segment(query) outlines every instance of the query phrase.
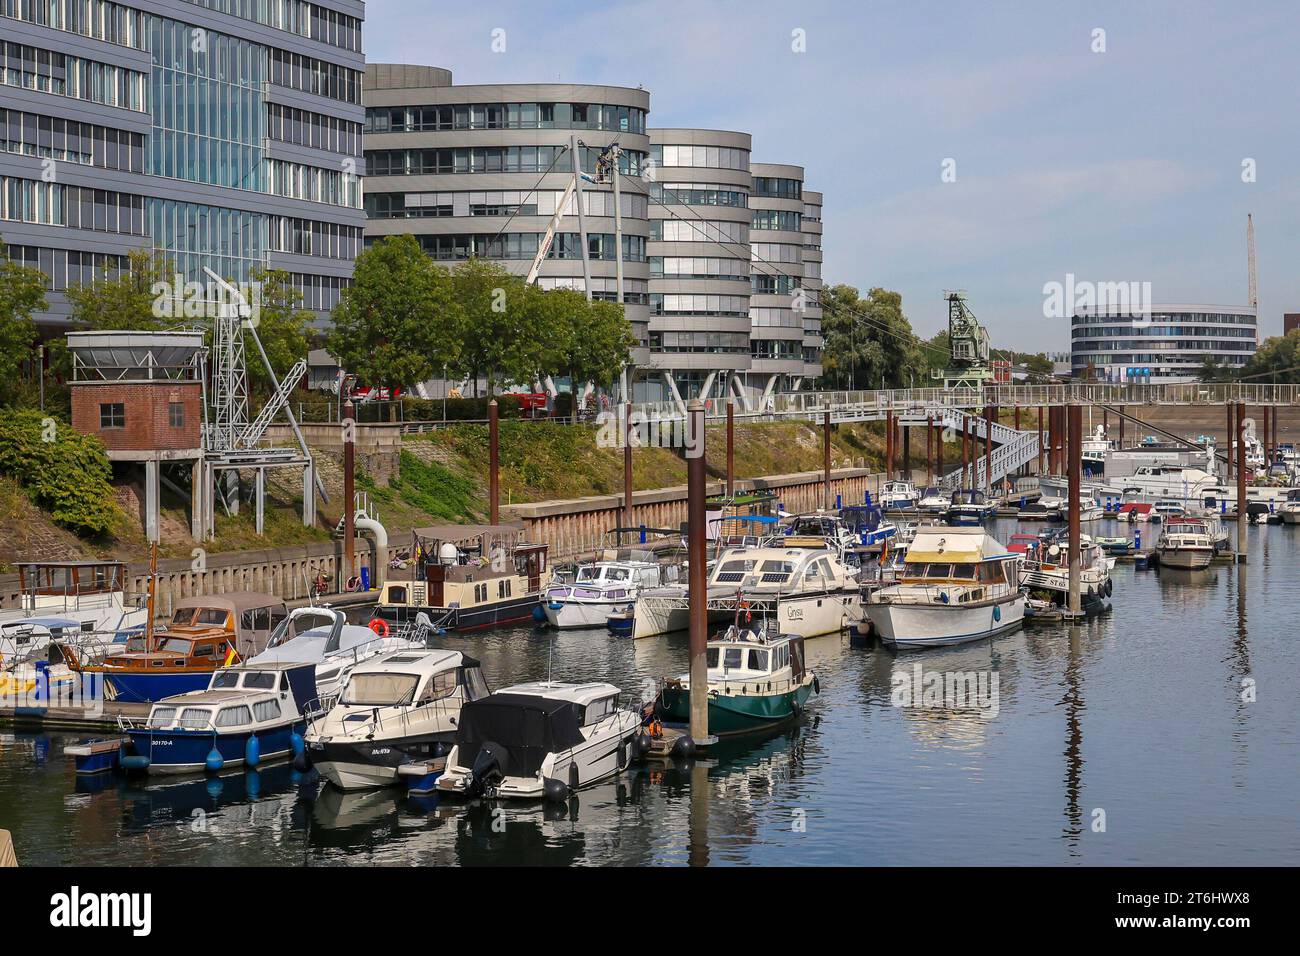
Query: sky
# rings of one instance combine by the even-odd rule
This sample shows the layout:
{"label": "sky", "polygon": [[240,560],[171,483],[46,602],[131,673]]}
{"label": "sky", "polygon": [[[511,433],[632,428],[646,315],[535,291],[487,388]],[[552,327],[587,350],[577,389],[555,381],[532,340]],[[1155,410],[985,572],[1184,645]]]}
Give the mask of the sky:
{"label": "sky", "polygon": [[996,347],[1032,351],[1068,351],[1068,318],[1045,318],[1045,283],[1149,282],[1154,303],[1248,304],[1247,213],[1255,217],[1261,338],[1281,333],[1283,311],[1300,311],[1300,200],[1298,100],[1300,96],[1300,3],[1127,0],[1123,2],[968,0],[884,2],[512,2],[436,3],[425,0],[370,0],[365,28],[367,61],[434,65],[450,69],[457,84],[558,82],[642,86],[650,92],[650,126],[731,129],[753,133],[753,161],[804,165],[806,188],[824,192],[824,282],[898,290],[915,331],[927,337],[946,325],[945,290],[965,289],[971,310],[990,330]]}

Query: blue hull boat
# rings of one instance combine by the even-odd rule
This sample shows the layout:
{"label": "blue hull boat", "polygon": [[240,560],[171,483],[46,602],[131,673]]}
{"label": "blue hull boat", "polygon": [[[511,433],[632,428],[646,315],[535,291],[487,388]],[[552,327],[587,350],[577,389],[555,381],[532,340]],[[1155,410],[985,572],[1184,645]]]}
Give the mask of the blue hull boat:
{"label": "blue hull boat", "polygon": [[107,668],[104,672],[105,679],[112,689],[117,701],[140,703],[152,703],[171,696],[207,689],[213,674],[213,670],[164,673],[134,672],[116,672]]}

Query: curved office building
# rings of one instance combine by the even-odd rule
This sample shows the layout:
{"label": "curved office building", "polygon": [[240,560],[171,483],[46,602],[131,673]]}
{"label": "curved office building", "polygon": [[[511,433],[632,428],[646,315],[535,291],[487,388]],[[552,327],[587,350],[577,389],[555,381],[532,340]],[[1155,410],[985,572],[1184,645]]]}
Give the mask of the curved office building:
{"label": "curved office building", "polygon": [[[366,67],[365,119],[367,244],[380,236],[410,232],[436,261],[449,265],[474,257],[498,261],[513,272],[526,276],[563,192],[572,179],[571,136],[578,135],[581,169],[594,178],[598,154],[614,142],[623,149],[620,166],[627,187],[621,190],[625,311],[640,345],[631,358],[635,366],[645,365],[649,340],[648,200],[638,180],[650,156],[646,125],[650,94],[641,89],[563,84],[453,85],[449,71],[425,66],[373,64]],[[583,182],[593,298],[617,300],[613,184]],[[542,287],[585,287],[576,207],[563,217],[537,283]]]}
{"label": "curved office building", "polygon": [[804,288],[803,167],[780,164],[753,164],[752,169],[751,222],[752,295],[750,305],[751,333],[751,363],[750,390],[760,394],[797,389],[804,374],[804,321],[808,315],[809,297]]}
{"label": "curved office building", "polygon": [[745,133],[694,129],[654,129],[650,131],[652,169],[650,177],[650,343],[652,372],[638,391],[647,398],[737,395],[750,364],[750,135]]}
{"label": "curved office building", "polygon": [[803,285],[806,295],[803,316],[803,352],[804,366],[803,375],[806,380],[820,377],[822,373],[821,357],[824,341],[822,334],[822,312],[820,298],[822,287],[822,193],[804,190],[803,194],[804,202],[802,229],[804,235],[803,258]]}
{"label": "curved office building", "polygon": [[1152,305],[1149,312],[1137,317],[1104,310],[1078,310],[1071,319],[1073,377],[1154,384],[1195,381],[1207,357],[1222,366],[1239,369],[1254,355],[1258,344],[1257,311],[1255,307],[1200,305]]}

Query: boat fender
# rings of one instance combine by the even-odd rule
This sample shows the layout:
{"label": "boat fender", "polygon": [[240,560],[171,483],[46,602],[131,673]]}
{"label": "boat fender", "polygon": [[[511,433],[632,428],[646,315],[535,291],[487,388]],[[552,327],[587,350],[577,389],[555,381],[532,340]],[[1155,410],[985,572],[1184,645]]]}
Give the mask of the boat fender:
{"label": "boat fender", "polygon": [[212,772],[217,772],[221,770],[224,764],[224,759],[215,744],[209,752],[205,760],[205,769]]}
{"label": "boat fender", "polygon": [[813,682],[813,689],[815,693],[820,694],[820,682],[819,678],[815,676]]}
{"label": "boat fender", "polygon": [[695,745],[693,739],[687,735],[683,734],[674,743],[671,750],[671,756],[680,759],[689,759],[695,754]]}
{"label": "boat fender", "polygon": [[546,616],[544,611],[540,604],[534,606],[532,613],[532,617],[535,622],[540,624],[546,622]]}
{"label": "boat fender", "polygon": [[1104,585],[1104,592],[1107,597],[1111,596],[1113,592],[1113,581],[1108,578]]}
{"label": "boat fender", "polygon": [[294,770],[301,774],[307,773],[311,768],[311,762],[310,757],[305,749],[293,755],[292,766]]}
{"label": "boat fender", "polygon": [[570,791],[576,791],[580,785],[580,776],[577,762],[570,763],[569,778],[569,782],[568,786]]}
{"label": "boat fender", "polygon": [[252,735],[246,743],[245,754],[245,761],[247,766],[251,768],[256,768],[260,762],[260,743],[256,735]]}
{"label": "boat fender", "polygon": [[1001,613],[1000,607],[994,606],[992,615],[994,622],[1000,622],[1002,616]]}
{"label": "boat fender", "polygon": [[290,738],[292,752],[295,757],[305,751],[305,743],[301,735],[296,731],[292,731]]}
{"label": "boat fender", "polygon": [[481,796],[488,787],[494,786],[506,775],[507,753],[504,747],[491,741],[485,741],[481,746],[471,771],[468,790],[472,796]]}
{"label": "boat fender", "polygon": [[[617,760],[617,768],[621,771],[627,768],[630,762],[628,741],[622,741],[618,747]],[[636,738],[631,738],[631,744],[633,748],[636,746]]]}
{"label": "boat fender", "polygon": [[150,758],[146,756],[132,754],[123,757],[121,761],[121,766],[127,771],[147,770],[150,765]]}
{"label": "boat fender", "polygon": [[645,758],[652,752],[653,744],[653,737],[647,733],[643,733],[637,736],[637,759],[641,760]]}
{"label": "boat fender", "polygon": [[385,638],[389,636],[390,629],[388,623],[381,618],[376,617],[371,619],[367,625],[379,638]]}
{"label": "boat fender", "polygon": [[569,794],[569,787],[562,781],[556,778],[548,777],[544,781],[543,792],[544,790],[544,797],[548,802],[555,803],[559,803],[565,800]]}

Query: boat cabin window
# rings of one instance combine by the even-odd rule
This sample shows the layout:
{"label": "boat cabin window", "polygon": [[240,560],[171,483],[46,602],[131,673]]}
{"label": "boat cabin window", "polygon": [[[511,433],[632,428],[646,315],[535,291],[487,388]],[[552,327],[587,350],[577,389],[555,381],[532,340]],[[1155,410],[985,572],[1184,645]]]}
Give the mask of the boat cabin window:
{"label": "boat cabin window", "polygon": [[756,563],[752,560],[730,560],[724,562],[716,577],[717,582],[737,582],[742,580],[745,575],[754,569]]}
{"label": "boat cabin window", "polygon": [[954,564],[951,576],[958,579],[970,579],[976,577],[976,565],[972,564]]}
{"label": "boat cabin window", "polygon": [[420,699],[421,704],[427,703],[453,695],[457,687],[457,677],[455,669],[434,674],[427,683]]}
{"label": "boat cabin window", "polygon": [[748,669],[752,671],[764,672],[768,671],[768,650],[750,649],[749,654]]}
{"label": "boat cabin window", "polygon": [[723,659],[723,668],[726,670],[738,669],[742,668],[744,659],[744,649],[737,647],[726,647]]}
{"label": "boat cabin window", "polygon": [[150,714],[147,724],[148,728],[157,729],[170,726],[176,715],[176,708],[172,707],[155,707]]}
{"label": "boat cabin window", "polygon": [[281,709],[278,701],[274,699],[266,699],[268,700],[256,701],[253,705],[253,713],[256,720],[260,722],[279,719],[281,715]]}
{"label": "boat cabin window", "polygon": [[238,671],[217,671],[214,675],[210,685],[210,689],[233,689],[238,687],[239,675]]}
{"label": "boat cabin window", "polygon": [[183,729],[196,730],[209,729],[211,713],[207,708],[194,708],[190,707],[183,710],[180,715],[179,724]]}
{"label": "boat cabin window", "polygon": [[165,639],[161,645],[160,650],[182,654],[188,656],[193,646],[193,642],[185,639],[171,637]]}
{"label": "boat cabin window", "polygon": [[250,723],[252,718],[249,707],[242,705],[224,708],[218,713],[215,726],[219,728],[243,726]]}
{"label": "boat cabin window", "polygon": [[782,583],[786,581],[795,569],[792,562],[768,560],[763,562],[760,566],[760,580],[764,583]]}
{"label": "boat cabin window", "polygon": [[242,612],[239,625],[241,630],[255,630],[264,631],[270,629],[270,607],[262,607]]}
{"label": "boat cabin window", "polygon": [[584,707],[583,725],[591,725],[613,714],[616,708],[617,695],[594,700]]}
{"label": "boat cabin window", "polygon": [[783,668],[789,664],[789,644],[782,644],[773,650],[774,660],[773,670]]}
{"label": "boat cabin window", "polygon": [[922,576],[928,578],[944,579],[952,577],[952,565],[948,564],[929,564],[924,567]]}
{"label": "boat cabin window", "polygon": [[243,682],[243,687],[248,689],[267,690],[274,690],[276,685],[276,674],[263,672],[246,673]]}
{"label": "boat cabin window", "polygon": [[710,669],[717,669],[719,662],[719,648],[715,647],[708,647],[706,654],[706,666]]}
{"label": "boat cabin window", "polygon": [[348,681],[340,700],[341,704],[376,706],[391,706],[410,703],[413,699],[419,680],[419,675],[383,673],[354,673]]}
{"label": "boat cabin window", "polygon": [[470,700],[476,700],[489,695],[490,690],[480,668],[476,666],[474,667],[460,668],[461,680],[465,686],[467,695]]}

